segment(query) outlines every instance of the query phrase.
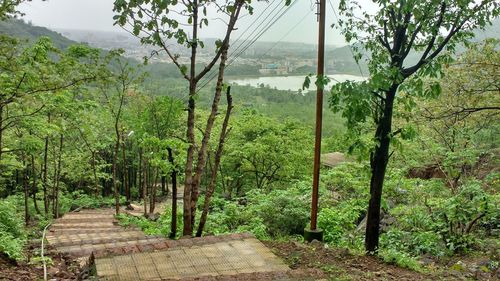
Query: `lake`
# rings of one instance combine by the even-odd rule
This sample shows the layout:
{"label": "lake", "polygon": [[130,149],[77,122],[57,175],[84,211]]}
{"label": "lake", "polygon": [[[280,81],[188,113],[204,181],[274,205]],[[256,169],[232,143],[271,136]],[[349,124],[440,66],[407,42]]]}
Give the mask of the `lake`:
{"label": "lake", "polygon": [[[305,78],[305,74],[301,76],[279,76],[259,77],[249,78],[233,79],[229,79],[229,83],[234,83],[240,85],[248,85],[258,87],[262,84],[267,85],[272,88],[275,88],[281,90],[286,90],[297,91],[302,88],[303,83]],[[343,82],[349,80],[358,81],[362,81],[366,79],[359,76],[343,74],[335,74],[333,75],[328,75],[332,82],[330,83],[334,83]],[[315,90],[316,86],[314,84],[315,76],[311,78],[311,83],[310,90]]]}

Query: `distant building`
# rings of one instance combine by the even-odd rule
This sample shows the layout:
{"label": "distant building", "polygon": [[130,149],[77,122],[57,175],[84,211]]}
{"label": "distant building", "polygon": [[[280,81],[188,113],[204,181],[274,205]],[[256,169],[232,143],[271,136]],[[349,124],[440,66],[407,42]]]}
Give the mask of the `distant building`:
{"label": "distant building", "polygon": [[285,67],[279,67],[281,66],[275,63],[269,63],[267,64],[263,64],[261,69],[259,69],[259,73],[262,74],[267,74],[265,75],[273,74],[284,75],[288,74],[288,69]]}
{"label": "distant building", "polygon": [[327,167],[333,168],[341,164],[342,163],[350,161],[350,159],[346,158],[345,154],[339,152],[335,152],[331,153],[321,154],[321,164]]}

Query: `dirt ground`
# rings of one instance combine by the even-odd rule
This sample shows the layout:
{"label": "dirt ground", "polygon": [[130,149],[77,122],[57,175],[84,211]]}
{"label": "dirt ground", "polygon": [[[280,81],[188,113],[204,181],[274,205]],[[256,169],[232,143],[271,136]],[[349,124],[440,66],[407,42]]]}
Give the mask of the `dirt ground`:
{"label": "dirt ground", "polygon": [[[43,280],[44,275],[43,264],[38,257],[33,256],[33,253],[38,252],[37,245],[32,245],[25,251],[29,261],[16,263],[0,255],[0,280],[19,281],[26,281]],[[66,281],[67,280],[80,280],[85,279],[90,276],[89,266],[81,266],[80,262],[66,255],[55,253],[53,249],[47,246],[46,250],[47,252],[46,257],[51,257],[47,262],[47,274],[48,280]]]}
{"label": "dirt ground", "polygon": [[494,274],[481,278],[466,276],[462,273],[448,270],[435,270],[428,273],[421,273],[388,264],[376,257],[352,255],[348,250],[336,249],[326,249],[321,243],[303,244],[295,242],[276,242],[264,242],[274,253],[282,258],[293,270],[321,269],[321,274],[317,275],[317,280],[326,275],[325,280],[397,280],[401,281],[410,280],[497,280]]}
{"label": "dirt ground", "polygon": [[[292,270],[281,275],[263,273],[245,274],[239,275],[237,279],[230,276],[222,276],[198,279],[196,280],[256,280],[261,281],[270,280],[302,280],[356,280],[368,281],[373,280],[396,280],[400,281],[411,280],[497,280],[498,275],[493,272],[485,276],[474,276],[444,268],[422,273],[402,268],[385,263],[378,258],[351,254],[348,250],[325,248],[322,243],[303,244],[295,242],[285,242],[267,241],[263,243],[285,262]],[[52,262],[48,267],[48,280],[94,280],[88,267],[81,268],[79,262],[67,256],[55,253],[48,248]],[[43,280],[43,268],[41,262],[35,258],[31,257],[30,262],[26,262],[17,264],[7,260],[4,256],[0,256],[0,280],[19,281]],[[28,252],[34,252],[36,247],[29,247]]]}

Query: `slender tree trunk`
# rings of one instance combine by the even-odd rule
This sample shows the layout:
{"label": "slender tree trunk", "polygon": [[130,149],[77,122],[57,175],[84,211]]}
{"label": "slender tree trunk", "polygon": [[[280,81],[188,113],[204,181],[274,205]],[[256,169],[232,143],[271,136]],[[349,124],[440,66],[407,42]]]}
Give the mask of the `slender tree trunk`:
{"label": "slender tree trunk", "polygon": [[155,171],[154,175],[152,184],[151,185],[151,199],[150,210],[150,214],[153,214],[155,209],[156,203],[157,184],[158,178],[158,168],[156,168]]}
{"label": "slender tree trunk", "polygon": [[168,196],[168,190],[166,188],[166,179],[165,175],[161,175],[161,192],[162,196]]}
{"label": "slender tree trunk", "polygon": [[[196,58],[198,34],[198,0],[191,1],[192,12],[192,22],[193,32],[191,42],[191,51],[190,83],[188,109],[187,136],[187,140],[189,144],[187,156],[185,174],[186,172],[184,196],[183,200],[184,204],[184,211],[183,215],[184,223],[183,235],[188,236],[192,236],[192,232],[194,225],[194,221],[196,213],[196,205],[198,197],[199,187],[199,183],[204,170],[206,153],[206,146],[210,137],[211,126],[213,125],[212,115],[207,122],[207,129],[204,133],[204,139],[207,138],[206,143],[202,142],[202,146],[205,145],[205,148],[201,148],[198,153],[198,159],[196,171],[193,176],[193,168],[195,139],[194,135],[195,115],[195,102],[194,98],[196,94],[196,88],[199,77],[197,77],[195,68],[196,64]],[[224,65],[227,58],[227,50],[229,47],[229,40],[235,24],[239,16],[244,1],[238,0],[235,3],[235,9],[231,15],[225,38],[221,47],[221,61],[220,66]],[[216,92],[219,91],[219,97],[214,97],[214,103],[217,103],[216,108],[219,103],[215,101],[220,97],[220,93],[222,84],[220,80],[223,78],[224,67],[219,67],[219,78],[217,82]],[[217,113],[216,110],[211,115]],[[199,161],[201,158],[203,161]]]}
{"label": "slender tree trunk", "polygon": [[54,218],[59,218],[59,194],[60,176],[62,157],[63,146],[64,140],[64,136],[62,133],[60,136],[59,151],[59,153],[57,163],[56,175],[55,180],[54,196],[53,209]]}
{"label": "slender tree trunk", "polygon": [[100,193],[98,179],[97,175],[96,160],[96,155],[95,151],[92,151],[92,166],[94,181],[94,190],[96,199],[98,196],[99,198]]}
{"label": "slender tree trunk", "polygon": [[115,122],[116,138],[113,154],[112,175],[112,183],[114,191],[115,203],[115,211],[116,215],[118,215],[120,211],[119,192],[119,188],[117,182],[117,163],[119,148],[120,143],[120,139],[117,122],[116,124]]}
{"label": "slender tree trunk", "polygon": [[24,168],[23,173],[23,183],[24,199],[24,203],[25,221],[25,225],[28,226],[29,224],[30,219],[29,206],[29,189],[28,174],[28,170],[26,164],[24,152],[22,156],[23,160],[23,164]]}
{"label": "slender tree trunk", "polygon": [[195,108],[196,106],[195,99],[197,85],[196,74],[196,61],[198,33],[198,0],[192,0],[192,7],[193,12],[192,21],[192,30],[193,32],[192,37],[190,65],[189,97],[188,104],[187,133],[186,133],[189,146],[187,150],[187,154],[185,174],[185,183],[183,199],[183,235],[187,235],[191,236],[193,227],[192,223],[191,208],[190,206],[191,202],[191,197],[193,185],[193,166],[195,143],[195,136],[194,132],[195,126]]}
{"label": "slender tree trunk", "polygon": [[210,203],[211,198],[215,190],[217,175],[223,151],[225,139],[226,139],[228,131],[228,125],[231,112],[232,108],[232,98],[230,92],[231,88],[229,87],[226,94],[227,98],[227,109],[219,139],[219,141],[215,156],[214,165],[212,170],[211,179],[209,184],[206,190],[204,205],[198,228],[196,236],[201,238],[208,214]]}
{"label": "slender tree trunk", "polygon": [[123,172],[124,186],[126,198],[127,202],[130,202],[130,189],[128,179],[128,168],[126,156],[126,149],[124,133],[122,135],[122,148],[123,168]]}
{"label": "slender tree trunk", "polygon": [[187,135],[189,146],[187,150],[187,156],[185,174],[185,183],[183,195],[183,235],[192,235],[191,212],[191,194],[193,178],[193,164],[195,141],[194,133],[195,111],[195,102],[194,97],[196,90],[196,85],[191,81],[190,90],[190,95],[188,105],[188,114]]}
{"label": "slender tree trunk", "polygon": [[386,94],[386,98],[383,113],[379,120],[375,136],[375,139],[379,142],[371,156],[370,162],[372,174],[370,184],[370,196],[367,218],[365,241],[365,248],[368,253],[375,253],[378,249],[380,229],[380,212],[383,186],[386,169],[388,163],[389,157],[390,138],[392,127],[392,119],[394,98],[397,90],[397,85],[394,85]]}
{"label": "slender tree trunk", "polygon": [[139,196],[143,198],[143,184],[142,186],[143,178],[142,166],[143,164],[143,153],[142,148],[139,148],[139,159],[138,172],[137,170],[138,175],[137,178],[138,182],[137,187],[138,185]]}
{"label": "slender tree trunk", "polygon": [[148,180],[147,169],[147,161],[146,159],[144,164],[143,162],[143,184],[142,193],[144,208],[144,216],[147,217],[147,184]]}
{"label": "slender tree trunk", "polygon": [[3,113],[4,105],[0,105],[0,167],[2,166],[3,148]]}
{"label": "slender tree trunk", "polygon": [[[48,215],[49,208],[50,202],[48,196],[47,185],[48,165],[48,154],[49,138],[48,135],[45,139],[44,155],[43,162],[43,176],[42,183],[43,193],[44,207],[45,215]],[[50,114],[49,116],[49,121],[50,119]]]}
{"label": "slender tree trunk", "polygon": [[37,214],[41,214],[38,204],[36,196],[38,191],[37,183],[36,168],[35,163],[35,159],[34,155],[31,155],[31,167],[32,187],[32,196],[34,204],[35,212],[36,210]]}
{"label": "slender tree trunk", "polygon": [[177,171],[173,155],[172,149],[168,147],[167,149],[168,153],[168,159],[172,166],[171,178],[172,182],[172,204],[171,231],[169,236],[172,240],[176,237],[177,233]]}
{"label": "slender tree trunk", "polygon": [[[220,100],[223,84],[223,78],[225,66],[227,58],[227,53],[229,45],[226,43],[220,48],[224,48],[221,55],[221,61],[220,61],[218,77],[214,98],[212,103],[212,107],[211,112],[207,121],[202,141],[201,146],[198,152],[198,158],[195,176],[194,174],[191,190],[191,223],[194,224],[196,214],[197,202],[199,195],[199,188],[201,180],[206,164],[207,150],[216,116],[218,112],[218,107]],[[193,224],[191,228],[195,227]]]}

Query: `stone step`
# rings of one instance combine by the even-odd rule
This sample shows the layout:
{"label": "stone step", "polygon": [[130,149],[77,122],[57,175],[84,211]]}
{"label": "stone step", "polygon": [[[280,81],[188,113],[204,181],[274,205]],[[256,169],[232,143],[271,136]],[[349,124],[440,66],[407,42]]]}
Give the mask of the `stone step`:
{"label": "stone step", "polygon": [[148,238],[127,241],[93,244],[88,244],[65,246],[60,246],[56,247],[57,251],[76,257],[88,257],[92,254],[96,257],[102,258],[110,256],[153,251],[167,249],[168,245],[163,239],[153,238],[148,237]]}
{"label": "stone step", "polygon": [[92,217],[82,216],[80,217],[74,216],[72,217],[66,218],[59,220],[58,219],[58,223],[78,223],[87,222],[92,220],[100,222],[109,222],[118,221],[113,217]]}
{"label": "stone step", "polygon": [[145,234],[141,231],[137,230],[136,231],[118,232],[96,233],[80,233],[53,235],[48,235],[46,238],[49,243],[57,247],[62,246],[80,245],[87,244],[93,244],[108,243],[126,241],[136,240],[145,238]]}
{"label": "stone step", "polygon": [[74,228],[69,228],[51,229],[50,231],[51,235],[75,234],[82,234],[101,233],[112,233],[127,232],[132,230],[136,230],[137,229],[132,227],[124,228],[118,228],[115,226],[111,226],[113,227],[108,227],[88,229]]}
{"label": "stone step", "polygon": [[58,222],[51,225],[51,229],[72,229],[76,228],[85,229],[108,228],[113,226],[115,225],[111,222],[97,222],[91,223],[93,222],[69,223],[62,223]]}

